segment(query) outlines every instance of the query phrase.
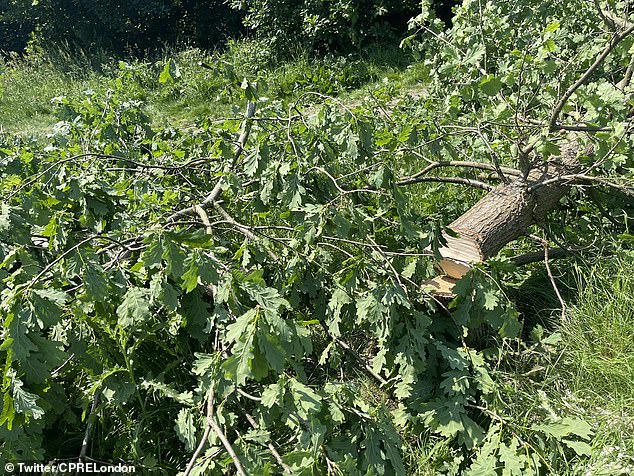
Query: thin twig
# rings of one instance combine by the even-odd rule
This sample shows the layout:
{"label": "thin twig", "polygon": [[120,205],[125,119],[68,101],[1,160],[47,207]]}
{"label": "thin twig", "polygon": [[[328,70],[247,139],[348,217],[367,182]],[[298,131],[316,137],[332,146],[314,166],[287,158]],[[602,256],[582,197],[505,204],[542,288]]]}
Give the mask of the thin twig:
{"label": "thin twig", "polygon": [[[286,473],[290,474],[292,472],[290,468],[283,460],[281,456],[275,447],[272,443],[268,443],[269,450],[276,460]],[[251,426],[254,430],[258,430],[258,426],[255,420],[246,410],[236,398],[235,402],[240,409]],[[240,393],[240,389],[238,389],[238,393]]]}
{"label": "thin twig", "polygon": [[477,133],[489,151],[493,162],[494,169],[503,184],[509,184],[510,180],[506,176],[500,164],[499,158],[497,154],[493,149],[489,142],[485,136],[481,131],[479,127],[477,129]]}
{"label": "thin twig", "polygon": [[214,419],[214,395],[215,397],[213,382],[212,383],[207,400],[206,421],[205,429],[202,437],[184,473],[184,476],[190,476],[197,459],[204,449],[207,443],[208,438],[211,431],[213,429],[229,454],[236,469],[237,473],[241,476],[248,476],[245,471],[232,446]]}
{"label": "thin twig", "polygon": [[[175,171],[189,167],[192,163],[196,162],[200,159],[183,164],[166,166],[160,165],[147,164],[116,155],[97,153],[92,153],[88,152],[63,159],[57,161],[49,166],[41,172],[35,175],[29,180],[23,183],[6,198],[7,202],[11,199],[23,189],[28,187],[35,183],[38,179],[45,175],[54,168],[59,167],[67,163],[90,157],[94,160],[101,160],[109,162],[113,162],[120,161],[129,163],[140,169],[155,169],[167,171]],[[131,172],[137,169],[130,169]]]}
{"label": "thin twig", "polygon": [[[545,252],[543,251],[541,252],[533,252],[527,253],[510,258],[511,261],[518,266],[545,260]],[[563,258],[571,255],[571,251],[565,249],[559,248],[556,248],[549,250],[549,259]]]}
{"label": "thin twig", "polygon": [[199,444],[191,458],[185,471],[183,476],[189,476],[194,467],[196,461],[198,457],[203,450],[206,445],[209,435],[211,431],[211,427],[210,422],[213,417],[214,388],[212,383],[209,394],[207,400],[207,405],[206,424],[204,432]]}
{"label": "thin twig", "polygon": [[[223,217],[225,221],[233,225],[235,229],[252,241],[258,241],[258,237],[251,231],[249,227],[236,221],[220,204],[216,203],[215,202],[214,207],[219,214]],[[275,261],[280,261],[280,257],[267,246],[266,249],[267,254]]]}
{"label": "thin twig", "polygon": [[620,191],[626,195],[630,196],[634,196],[634,187],[629,187],[613,183],[609,180],[616,180],[620,179],[628,181],[633,179],[624,178],[613,178],[609,179],[604,177],[592,176],[581,174],[570,174],[551,178],[534,184],[529,187],[527,191],[532,192],[542,187],[556,183],[568,183],[577,184],[586,182],[589,183],[597,183]]}
{"label": "thin twig", "polygon": [[320,323],[325,332],[327,333],[335,343],[347,352],[360,363],[366,372],[375,379],[382,385],[387,385],[388,382],[380,375],[373,370],[371,366],[367,364],[355,350],[348,344],[337,336],[332,335],[325,321],[320,321]]}
{"label": "thin twig", "polygon": [[[243,152],[251,130],[251,119],[255,113],[256,109],[256,102],[249,102],[247,106],[247,110],[245,118],[245,124],[242,132],[238,139],[234,153],[234,156],[231,164],[225,167],[224,172],[226,174],[232,171],[235,167],[240,157]],[[199,204],[182,209],[175,212],[167,218],[166,222],[171,222],[183,216],[197,213],[197,207],[207,208],[213,206],[220,194],[225,183],[225,175],[222,175],[212,190],[203,201]]]}
{"label": "thin twig", "polygon": [[374,247],[374,250],[379,253],[387,264],[391,271],[393,275],[395,280],[405,295],[409,300],[409,295],[407,289],[403,284],[400,279],[399,273],[395,269],[390,260],[383,252],[383,251],[376,241],[369,236],[368,235],[368,239]]}
{"label": "thin twig", "polygon": [[621,89],[622,90],[628,87],[630,84],[634,70],[634,57],[633,55],[630,61],[626,70],[626,72],[622,80],[617,84],[617,88]]}
{"label": "thin twig", "polygon": [[246,398],[251,400],[253,401],[260,402],[262,399],[259,397],[257,397],[248,393],[242,389],[240,388],[236,388],[237,393],[238,393]]}
{"label": "thin twig", "polygon": [[241,463],[231,444],[227,438],[224,434],[222,430],[212,417],[209,424],[213,429],[232,459],[232,461],[236,469],[237,474],[241,476],[247,476],[247,474],[243,468]]}
{"label": "thin twig", "polygon": [[[92,431],[93,426],[96,418],[96,414],[97,408],[99,404],[100,395],[100,391],[101,390],[97,389],[93,396],[91,408],[87,421],[87,423],[78,461],[79,463],[83,463],[86,457],[90,438]],[[79,471],[75,474],[79,475]]]}
{"label": "thin twig", "polygon": [[81,241],[67,250],[46,266],[37,276],[33,278],[25,288],[24,292],[27,293],[39,280],[42,276],[52,269],[53,265],[54,266],[71,253],[85,244],[89,242],[94,239],[99,238],[99,235],[92,235],[87,238]]}
{"label": "thin twig", "polygon": [[343,195],[359,192],[371,193],[376,194],[381,194],[382,192],[378,190],[368,189],[360,189],[346,190],[341,187],[338,183],[336,179],[327,171],[321,167],[315,166],[310,169],[307,173],[313,170],[317,170],[321,172],[327,176],[333,183],[336,189]]}
{"label": "thin twig", "polygon": [[563,322],[567,319],[566,315],[567,307],[565,302],[561,294],[557,285],[549,263],[549,244],[547,240],[539,237],[535,235],[529,235],[532,239],[538,242],[543,246],[544,250],[544,262],[548,276],[554,291],[560,303],[561,307],[561,316]]}
{"label": "thin twig", "polygon": [[212,234],[212,228],[210,223],[209,218],[205,210],[200,205],[196,205],[195,204],[194,209],[201,219],[206,228],[206,233],[210,235]]}

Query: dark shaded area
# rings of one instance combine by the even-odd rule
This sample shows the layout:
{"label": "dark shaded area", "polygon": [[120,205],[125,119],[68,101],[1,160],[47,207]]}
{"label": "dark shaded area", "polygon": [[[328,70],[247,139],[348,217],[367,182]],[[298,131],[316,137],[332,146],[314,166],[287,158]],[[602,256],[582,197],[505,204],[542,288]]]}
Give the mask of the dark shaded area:
{"label": "dark shaded area", "polygon": [[7,52],[19,52],[23,51],[27,44],[30,34],[33,30],[35,25],[35,20],[30,14],[25,4],[19,2],[7,0],[0,0],[0,51]]}
{"label": "dark shaded area", "polygon": [[[224,0],[51,0],[33,5],[30,0],[0,0],[0,51],[23,52],[32,36],[34,47],[46,50],[61,46],[88,51],[100,49],[115,54],[141,55],[168,45],[181,44],[208,49],[222,46],[228,38],[237,37],[246,32],[242,22],[258,36],[271,42],[277,51],[299,47],[319,53],[331,52],[344,53],[359,51],[369,45],[397,41],[407,33],[408,21],[421,9],[417,0],[353,0],[344,6],[339,2],[315,2],[304,0],[246,0],[233,8]],[[437,16],[447,24],[451,25],[452,9],[458,0],[436,0],[433,4]]]}
{"label": "dark shaded area", "polygon": [[461,0],[435,0],[433,3],[433,7],[436,15],[439,19],[443,21],[448,28],[452,26],[453,14],[453,7],[461,4]]}
{"label": "dark shaded area", "polygon": [[[52,52],[59,48],[89,52],[102,51],[110,54],[141,56],[171,45],[184,45],[206,49],[222,48],[227,39],[242,36],[248,30],[268,43],[274,51],[282,54],[300,49],[318,54],[331,53],[343,54],[364,52],[370,46],[396,44],[407,34],[408,20],[420,11],[419,0],[359,0],[324,2],[314,2],[310,0],[245,0],[238,4],[220,0],[54,0],[41,1],[34,5],[32,0],[0,0],[0,51],[23,53],[29,44],[36,50]],[[432,4],[437,17],[450,26],[453,15],[452,9],[459,0],[435,0]]]}
{"label": "dark shaded area", "polygon": [[[524,337],[528,339],[528,334],[537,324],[549,330],[555,330],[560,321],[561,315],[561,305],[555,293],[543,263],[536,263],[531,266],[535,269],[521,286],[514,290],[508,290],[510,295],[522,317],[524,324]],[[552,261],[550,265],[559,290],[563,298],[568,305],[573,305],[578,297],[577,281],[572,263],[580,257],[573,257]]]}
{"label": "dark shaded area", "polygon": [[73,0],[51,0],[34,5],[23,0],[0,0],[0,50],[22,52],[33,34],[34,46],[45,50],[61,46],[88,51],[95,49],[105,50],[111,53],[137,55],[162,48],[166,45],[182,44],[210,49],[224,43],[228,37],[239,36],[243,30],[241,13],[232,9],[222,0]]}

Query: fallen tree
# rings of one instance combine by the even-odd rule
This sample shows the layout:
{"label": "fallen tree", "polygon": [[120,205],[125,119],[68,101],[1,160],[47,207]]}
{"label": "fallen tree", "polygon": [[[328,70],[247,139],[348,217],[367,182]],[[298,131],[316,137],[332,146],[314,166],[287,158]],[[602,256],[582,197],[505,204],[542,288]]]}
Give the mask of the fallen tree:
{"label": "fallen tree", "polygon": [[[454,284],[469,271],[474,263],[481,263],[494,256],[506,245],[521,236],[527,236],[532,225],[543,223],[548,213],[554,209],[574,185],[603,185],[622,191],[626,197],[634,197],[633,188],[613,183],[607,178],[591,174],[600,165],[594,156],[594,147],[590,140],[580,144],[580,134],[590,135],[610,131],[610,127],[599,127],[584,123],[584,111],[575,110],[579,124],[569,125],[560,123],[560,116],[570,98],[601,68],[618,45],[634,31],[634,24],[608,10],[603,9],[596,3],[598,13],[612,30],[607,44],[592,63],[557,98],[547,121],[531,117],[523,111],[515,111],[517,125],[541,125],[546,133],[537,138],[529,136],[529,140],[518,140],[516,144],[518,169],[501,166],[496,154],[487,143],[492,164],[460,161],[433,162],[421,171],[401,181],[400,186],[423,182],[448,182],[488,190],[487,194],[467,211],[449,224],[443,235],[444,244],[437,249],[441,258],[438,265],[443,274],[425,283],[441,294],[451,296]],[[430,177],[426,174],[437,168],[464,167],[497,172],[493,178],[503,183],[495,187],[485,182],[461,177]],[[634,61],[633,57],[615,87],[622,91],[629,91]],[[548,157],[534,152],[538,143],[553,142],[557,152]],[[498,91],[494,97],[502,103],[509,101]],[[485,136],[480,128],[475,133],[486,143]],[[629,122],[625,133],[629,135]],[[584,166],[579,159],[584,156]],[[485,78],[488,72],[481,70]]]}
{"label": "fallen tree", "polygon": [[543,221],[547,213],[554,208],[571,187],[569,183],[551,180],[576,173],[580,166],[578,159],[579,145],[574,139],[569,139],[563,147],[561,155],[544,162],[531,169],[527,178],[519,177],[492,190],[465,213],[447,226],[456,236],[445,233],[446,245],[438,249],[443,259],[438,264],[449,278],[459,279],[469,270],[471,263],[482,262],[498,253],[506,244],[527,233],[531,225]]}

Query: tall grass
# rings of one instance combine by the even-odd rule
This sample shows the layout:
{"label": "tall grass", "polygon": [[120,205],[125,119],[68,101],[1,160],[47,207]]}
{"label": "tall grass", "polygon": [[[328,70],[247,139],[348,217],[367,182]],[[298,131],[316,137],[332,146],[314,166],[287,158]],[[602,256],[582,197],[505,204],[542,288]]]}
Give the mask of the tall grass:
{"label": "tall grass", "polygon": [[[240,88],[244,79],[259,83],[263,95],[273,100],[292,101],[308,90],[335,96],[354,94],[357,89],[389,76],[396,81],[407,72],[410,57],[396,47],[370,50],[364,57],[336,57],[314,58],[306,52],[298,52],[289,60],[279,60],[264,42],[252,40],[230,41],[225,50],[208,52],[197,49],[179,50],[167,49],[153,58],[127,60],[144,95],[147,112],[154,122],[187,125],[206,116],[220,117],[233,114],[232,108],[242,96]],[[0,126],[6,130],[23,135],[36,135],[44,133],[58,120],[50,100],[59,95],[74,96],[81,95],[83,91],[109,87],[108,83],[119,71],[119,61],[98,52],[94,55],[80,52],[70,54],[67,50],[61,49],[54,54],[36,53],[25,58],[14,57],[0,62]],[[169,81],[159,82],[160,73],[168,62],[174,65],[174,73]]]}
{"label": "tall grass", "polygon": [[564,347],[561,364],[557,372],[566,381],[590,420],[596,424],[595,451],[584,474],[608,475],[617,474],[634,474],[634,252],[625,252],[615,257],[604,261],[590,270],[579,270],[578,275],[580,294],[579,301],[570,311],[568,320],[562,324],[561,331]]}
{"label": "tall grass", "polygon": [[[566,274],[577,282],[567,291],[571,294],[576,288],[576,296],[571,295],[566,320],[554,326],[555,332],[549,339],[549,345],[528,343],[526,349],[507,361],[497,380],[505,383],[499,399],[504,402],[504,415],[514,426],[527,428],[544,412],[562,417],[569,416],[582,418],[593,426],[592,453],[588,458],[575,458],[556,461],[556,474],[579,475],[634,475],[634,253],[623,251],[613,257],[604,259],[593,265],[577,265]],[[519,297],[529,301],[524,306],[525,310],[535,309],[536,301],[542,301],[545,307],[550,308],[553,316],[560,314],[552,306],[553,300],[544,289],[534,288],[541,294],[535,300],[523,292]],[[542,315],[537,319],[533,318],[533,323],[546,320],[553,326],[553,321]],[[543,279],[543,286],[549,285]]]}
{"label": "tall grass", "polygon": [[580,392],[590,398],[598,397],[619,403],[629,398],[629,405],[634,406],[634,256],[625,254],[606,261],[586,272],[578,272],[580,295],[579,303],[572,308],[568,320],[563,323],[561,328],[566,344],[566,356],[571,371],[569,376],[571,384]]}
{"label": "tall grass", "polygon": [[70,55],[61,50],[54,58],[35,55],[24,59],[14,56],[0,60],[0,128],[22,135],[37,135],[47,130],[57,121],[51,99],[60,95],[78,95],[84,90],[104,87],[105,79],[93,66],[88,57],[80,54]]}

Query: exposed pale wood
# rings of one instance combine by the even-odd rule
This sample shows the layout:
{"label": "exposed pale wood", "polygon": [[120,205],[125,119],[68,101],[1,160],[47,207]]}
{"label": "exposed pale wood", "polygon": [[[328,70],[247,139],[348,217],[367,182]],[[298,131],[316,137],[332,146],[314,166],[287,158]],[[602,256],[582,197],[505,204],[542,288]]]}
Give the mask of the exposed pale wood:
{"label": "exposed pale wood", "polygon": [[530,226],[543,219],[548,211],[555,207],[560,200],[568,191],[570,186],[562,182],[557,182],[532,190],[533,185],[563,175],[576,172],[578,168],[577,156],[579,151],[578,143],[572,135],[561,147],[561,155],[534,168],[526,181],[517,179],[510,183],[496,187],[460,217],[448,226],[458,237],[444,235],[447,245],[439,250],[443,258],[439,264],[444,274],[456,279],[461,278],[470,268],[471,264],[482,261],[497,254],[503,246],[525,233]]}
{"label": "exposed pale wood", "polygon": [[457,280],[445,275],[441,275],[429,280],[424,282],[422,286],[429,288],[432,293],[437,296],[450,298],[454,296],[453,292],[453,288],[456,284]]}

